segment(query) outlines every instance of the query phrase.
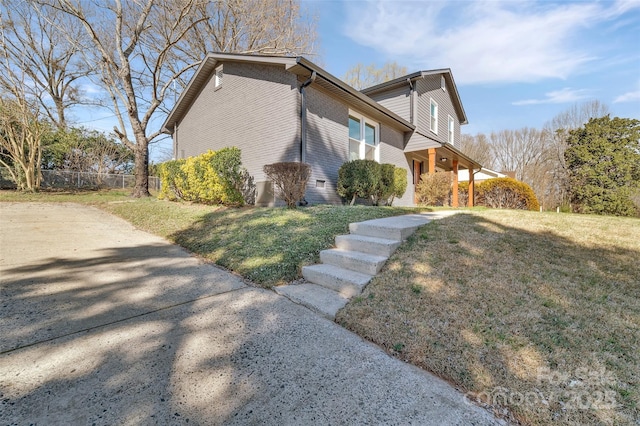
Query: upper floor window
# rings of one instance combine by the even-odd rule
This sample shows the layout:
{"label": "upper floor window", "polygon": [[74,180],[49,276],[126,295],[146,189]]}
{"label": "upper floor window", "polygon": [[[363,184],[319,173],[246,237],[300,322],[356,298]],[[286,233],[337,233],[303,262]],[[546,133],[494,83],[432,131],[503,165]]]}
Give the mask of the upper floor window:
{"label": "upper floor window", "polygon": [[454,145],[455,135],[455,124],[454,119],[450,116],[448,116],[448,142],[452,145]]}
{"label": "upper floor window", "polygon": [[223,65],[219,65],[219,66],[215,68],[214,83],[214,88],[218,88],[222,85],[223,77]]}
{"label": "upper floor window", "polygon": [[437,134],[438,130],[438,104],[432,99],[430,99],[430,130],[435,133]]}
{"label": "upper floor window", "polygon": [[349,118],[349,160],[362,159],[367,159],[379,161],[379,124],[357,113],[350,111]]}

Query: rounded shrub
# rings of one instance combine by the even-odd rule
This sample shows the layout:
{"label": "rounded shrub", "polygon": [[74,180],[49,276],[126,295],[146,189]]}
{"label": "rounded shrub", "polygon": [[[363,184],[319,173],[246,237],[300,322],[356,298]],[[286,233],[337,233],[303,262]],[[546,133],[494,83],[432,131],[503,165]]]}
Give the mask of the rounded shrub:
{"label": "rounded shrub", "polygon": [[476,205],[482,205],[487,207],[496,208],[532,210],[538,211],[540,207],[534,192],[528,184],[506,177],[504,178],[496,178],[483,181],[476,185]]}
{"label": "rounded shrub", "polygon": [[394,175],[393,192],[389,204],[391,205],[396,197],[401,198],[406,191],[408,184],[407,173],[406,169],[399,167],[394,167]]}
{"label": "rounded shrub", "polygon": [[240,162],[240,150],[236,148],[225,148],[216,152],[210,150],[198,156],[185,159],[174,160],[163,163],[158,166],[162,183],[161,190],[158,197],[173,200],[182,200],[208,204],[243,205],[243,196],[239,188],[242,177]]}
{"label": "rounded shrub", "polygon": [[438,205],[446,205],[448,201],[451,192],[452,176],[450,172],[437,172],[432,174],[425,174],[421,175],[420,180],[415,189],[416,193],[416,197],[419,204],[435,206]]}
{"label": "rounded shrub", "polygon": [[381,178],[380,174],[379,163],[372,160],[353,160],[343,164],[338,171],[338,180],[337,191],[340,196],[350,201],[352,206],[358,197],[363,198],[369,198],[377,190]]}
{"label": "rounded shrub", "polygon": [[380,205],[386,203],[394,193],[394,180],[395,176],[394,174],[395,166],[391,164],[378,164],[378,171],[379,175],[378,184],[373,190],[371,194],[372,202],[373,205]]}
{"label": "rounded shrub", "polygon": [[304,198],[305,193],[308,180],[311,174],[311,168],[309,164],[297,162],[280,162],[263,166],[264,173],[274,182],[277,196],[285,201],[287,207],[293,209],[297,207],[297,203]]}

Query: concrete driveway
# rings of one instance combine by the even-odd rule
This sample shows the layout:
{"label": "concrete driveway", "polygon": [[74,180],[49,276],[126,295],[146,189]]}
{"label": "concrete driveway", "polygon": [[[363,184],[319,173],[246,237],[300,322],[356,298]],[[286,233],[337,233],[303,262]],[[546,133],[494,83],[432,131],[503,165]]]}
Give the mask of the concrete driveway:
{"label": "concrete driveway", "polygon": [[432,375],[399,361],[350,332],[271,291],[250,287],[239,278],[198,260],[177,246],[132,227],[129,223],[94,208],[70,204],[0,203],[0,424],[244,424],[266,425],[351,424],[436,424],[483,425],[497,422],[486,411],[465,402],[463,395]]}

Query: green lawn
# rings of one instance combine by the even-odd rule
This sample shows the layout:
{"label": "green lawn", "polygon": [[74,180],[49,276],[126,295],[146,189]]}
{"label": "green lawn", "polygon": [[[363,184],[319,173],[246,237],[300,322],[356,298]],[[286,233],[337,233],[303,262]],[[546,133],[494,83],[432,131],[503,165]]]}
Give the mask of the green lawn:
{"label": "green lawn", "polygon": [[[640,219],[498,210],[468,210],[461,214],[436,221],[422,228],[398,250],[362,294],[338,313],[337,322],[387,349],[391,354],[443,377],[467,393],[468,397],[494,410],[499,415],[524,424],[638,424],[640,410]],[[319,250],[332,246],[335,235],[347,232],[348,223],[411,212],[412,209],[316,206],[292,211],[280,208],[251,208],[233,209],[145,199],[135,200],[118,191],[110,192],[20,194],[0,191],[0,201],[78,202],[93,205],[123,217],[140,228],[168,238],[207,259],[267,287],[299,278],[301,266],[317,262]]]}
{"label": "green lawn", "polygon": [[391,354],[443,377],[467,392],[470,398],[494,408],[497,413],[526,424],[638,424],[640,414],[640,219],[514,211],[487,210],[458,215],[433,222],[422,228],[392,256],[381,273],[368,286],[363,293],[338,314],[337,321],[358,334],[386,348]]}
{"label": "green lawn", "polygon": [[336,235],[348,233],[348,223],[408,213],[416,209],[386,207],[348,206],[316,206],[289,210],[285,208],[229,208],[162,201],[151,198],[134,200],[121,191],[112,191],[68,193],[63,192],[51,193],[22,194],[3,190],[0,194],[1,201],[77,202],[96,206],[126,219],[139,228],[164,237],[184,247],[195,254],[231,270],[256,283],[266,287],[286,283],[299,278],[302,266],[319,262],[318,252],[332,246]]}

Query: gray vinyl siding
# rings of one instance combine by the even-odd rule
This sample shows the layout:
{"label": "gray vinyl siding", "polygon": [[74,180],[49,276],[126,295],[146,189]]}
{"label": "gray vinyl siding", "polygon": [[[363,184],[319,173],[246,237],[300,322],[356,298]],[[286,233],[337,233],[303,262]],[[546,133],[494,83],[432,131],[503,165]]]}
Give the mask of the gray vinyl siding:
{"label": "gray vinyl siding", "polygon": [[408,186],[403,197],[394,199],[393,205],[398,206],[410,206],[414,205],[414,187],[412,184],[412,172],[410,163],[403,150],[404,142],[404,133],[385,125],[381,125],[380,136],[381,143],[380,146],[380,163],[389,163],[406,170]]}
{"label": "gray vinyl siding", "polygon": [[[437,148],[442,145],[433,139],[426,137],[424,135],[414,132],[411,136],[408,142],[405,147],[405,152],[411,152],[425,150],[431,148]],[[431,132],[429,132],[431,136],[436,136]]]}
{"label": "gray vinyl siding", "polygon": [[[423,134],[441,143],[448,143],[448,116],[451,116],[454,120],[455,135],[454,144],[458,143],[460,135],[460,121],[453,104],[450,93],[452,88],[447,87],[446,91],[442,90],[441,85],[441,75],[432,75],[416,81],[416,86],[418,94],[418,118],[417,130]],[[438,120],[437,135],[430,130],[430,99],[433,99],[438,105]]]}
{"label": "gray vinyl siding", "polygon": [[175,150],[178,158],[193,156],[212,150],[235,146],[242,151],[242,164],[254,178],[255,182],[265,181],[263,166],[274,162],[299,160],[299,96],[296,76],[288,72],[282,67],[269,65],[229,63],[223,63],[224,75],[222,85],[218,88],[214,88],[214,78],[210,79],[178,125],[178,136]]}
{"label": "gray vinyl siding", "polygon": [[410,89],[408,85],[402,85],[402,86],[386,91],[370,95],[371,98],[383,106],[387,108],[409,122],[411,122],[410,97]]}
{"label": "gray vinyl siding", "polygon": [[[337,186],[338,170],[342,164],[348,160],[348,106],[336,98],[332,97],[316,85],[312,84],[305,89],[307,110],[307,145],[306,160],[312,169],[306,192],[306,200],[312,204],[341,204],[341,199],[337,193]],[[324,188],[317,188],[317,181],[324,181]]]}
{"label": "gray vinyl siding", "polygon": [[[300,83],[295,75],[278,66],[229,62],[223,64],[224,75],[222,85],[215,89],[213,77],[206,84],[178,125],[174,140],[176,157],[181,158],[198,155],[207,151],[233,146],[240,148],[242,152],[242,163],[258,184],[267,180],[262,169],[264,165],[276,162],[300,160],[300,95],[298,89]],[[307,109],[307,140],[306,161],[312,168],[305,198],[311,204],[340,204],[341,200],[336,191],[338,170],[342,164],[348,160],[348,127],[349,105],[313,83],[305,89]],[[403,150],[404,133],[381,122],[380,127],[380,161],[407,168],[409,183],[411,170]],[[405,196],[395,201],[394,205],[411,205],[413,201],[413,188],[410,184]],[[324,188],[317,187],[317,181],[324,181]]]}
{"label": "gray vinyl siding", "polygon": [[[322,203],[336,204],[342,202],[336,191],[338,174],[338,170],[342,164],[348,160],[348,126],[349,106],[312,85],[306,89],[307,97],[307,162],[312,166],[312,172],[307,191],[307,201],[313,204]],[[411,171],[406,157],[403,150],[404,142],[404,133],[380,122],[380,163],[389,163],[405,168],[407,172],[408,182],[411,182]],[[394,205],[413,205],[413,186],[406,191],[402,198],[395,200]],[[316,188],[316,180],[325,180],[325,189]],[[356,108],[354,112],[361,113]]]}

